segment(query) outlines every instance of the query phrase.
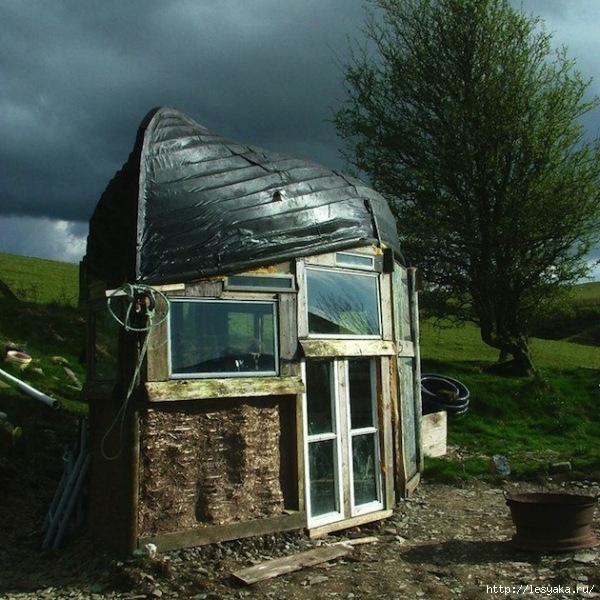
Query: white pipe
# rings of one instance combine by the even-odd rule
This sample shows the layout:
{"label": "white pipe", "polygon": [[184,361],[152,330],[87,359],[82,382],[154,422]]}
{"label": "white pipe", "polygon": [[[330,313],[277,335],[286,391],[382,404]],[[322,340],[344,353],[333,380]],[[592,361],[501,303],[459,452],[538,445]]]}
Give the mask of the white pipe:
{"label": "white pipe", "polygon": [[0,375],[4,377],[16,385],[22,391],[36,399],[46,404],[56,410],[60,408],[59,401],[43,393],[5,371],[0,368]]}

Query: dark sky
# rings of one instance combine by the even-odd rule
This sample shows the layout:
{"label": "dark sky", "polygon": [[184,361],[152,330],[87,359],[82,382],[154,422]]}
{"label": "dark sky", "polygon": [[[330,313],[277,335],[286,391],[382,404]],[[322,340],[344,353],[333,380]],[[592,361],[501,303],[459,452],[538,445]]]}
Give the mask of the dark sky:
{"label": "dark sky", "polygon": [[[218,134],[275,151],[281,151],[335,168],[344,168],[339,153],[340,142],[329,120],[342,94],[337,59],[347,54],[348,37],[358,37],[364,21],[363,0],[80,0],[0,0],[0,251],[77,262],[84,253],[88,220],[104,188],[131,152],[139,124],[150,109],[163,105],[174,106]],[[524,8],[543,17],[557,44],[566,44],[586,76],[594,76],[600,69],[596,56],[600,31],[600,2],[596,0],[528,0]]]}

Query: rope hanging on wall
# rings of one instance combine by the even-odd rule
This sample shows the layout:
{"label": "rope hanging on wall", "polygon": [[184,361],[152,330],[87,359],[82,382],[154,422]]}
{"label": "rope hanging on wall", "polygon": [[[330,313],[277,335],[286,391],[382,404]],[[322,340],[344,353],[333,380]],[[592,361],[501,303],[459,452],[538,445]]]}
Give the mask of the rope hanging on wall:
{"label": "rope hanging on wall", "polygon": [[[170,305],[168,297],[161,291],[143,284],[125,284],[108,295],[107,309],[114,320],[123,327],[126,332],[130,332],[146,334],[141,348],[136,366],[130,382],[126,396],[112,423],[102,438],[101,447],[102,456],[107,460],[115,460],[120,457],[123,447],[122,441],[125,416],[128,405],[139,376],[146,355],[150,337],[149,332],[167,319]],[[116,454],[110,456],[105,449],[106,440],[115,428],[119,424],[119,448]],[[119,317],[113,306],[117,297],[125,297],[126,305],[123,318]],[[157,298],[161,298],[164,302],[164,313],[157,315]]]}

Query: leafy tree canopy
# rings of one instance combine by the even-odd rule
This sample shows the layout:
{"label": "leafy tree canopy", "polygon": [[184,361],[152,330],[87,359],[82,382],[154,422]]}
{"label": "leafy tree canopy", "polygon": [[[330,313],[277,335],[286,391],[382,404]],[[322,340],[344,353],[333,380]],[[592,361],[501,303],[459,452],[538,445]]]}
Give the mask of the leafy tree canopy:
{"label": "leafy tree canopy", "polygon": [[480,328],[483,341],[512,358],[520,373],[533,370],[528,343],[531,322],[544,303],[556,297],[568,285],[590,273],[589,252],[599,243],[600,191],[600,155],[598,141],[586,139],[581,117],[598,106],[599,100],[588,96],[589,80],[584,80],[564,48],[552,49],[552,38],[539,20],[516,10],[508,0],[371,0],[367,5],[364,45],[353,44],[343,68],[347,97],[335,115],[336,128],[345,141],[345,155],[349,162],[370,178],[374,186],[387,197],[394,212],[407,257],[421,270],[428,289],[428,307],[434,315],[475,322]]}

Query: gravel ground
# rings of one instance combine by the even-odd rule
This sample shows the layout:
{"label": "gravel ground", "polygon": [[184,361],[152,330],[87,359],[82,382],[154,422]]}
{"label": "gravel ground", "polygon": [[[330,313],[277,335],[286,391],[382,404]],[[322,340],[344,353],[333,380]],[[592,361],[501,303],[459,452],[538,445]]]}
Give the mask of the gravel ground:
{"label": "gravel ground", "polygon": [[[600,551],[596,548],[569,553],[538,554],[517,550],[508,542],[515,531],[503,495],[504,488],[512,492],[558,490],[596,496],[600,491],[599,481],[554,481],[487,483],[475,481],[447,485],[425,480],[412,498],[402,502],[391,518],[379,524],[354,529],[313,541],[302,535],[282,534],[165,553],[158,552],[155,558],[114,559],[95,546],[83,530],[73,534],[59,551],[42,551],[40,528],[56,486],[55,477],[30,470],[3,468],[0,461],[0,479],[2,523],[0,530],[0,599],[154,599],[158,598],[205,599],[266,598],[291,600],[386,598],[480,599],[485,598],[548,598],[563,599],[600,597]],[[364,536],[376,536],[379,541],[357,545],[343,558],[245,586],[231,576],[234,571],[278,557],[294,555],[313,548]],[[593,530],[600,536],[600,523],[596,509]]]}

